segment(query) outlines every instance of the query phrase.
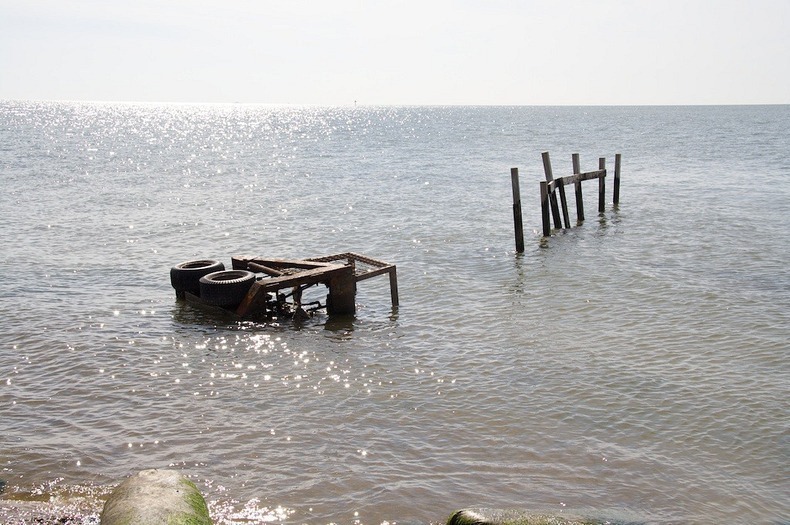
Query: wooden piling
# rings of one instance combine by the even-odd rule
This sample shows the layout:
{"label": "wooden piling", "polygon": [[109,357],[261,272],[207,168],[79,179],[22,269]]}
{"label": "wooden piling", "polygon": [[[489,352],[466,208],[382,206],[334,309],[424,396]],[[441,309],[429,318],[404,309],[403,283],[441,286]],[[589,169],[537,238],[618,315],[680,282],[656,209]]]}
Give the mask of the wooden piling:
{"label": "wooden piling", "polygon": [[599,169],[605,171],[599,179],[599,206],[598,210],[600,214],[605,212],[605,180],[606,172],[605,174],[606,160],[604,156],[599,159]]}
{"label": "wooden piling", "polygon": [[613,203],[616,207],[619,203],[620,181],[621,155],[622,154],[617,153],[615,156],[614,181]]}
{"label": "wooden piling", "polygon": [[[564,219],[565,228],[570,228],[570,223],[564,189],[564,185],[574,184],[575,188],[577,215],[578,222],[583,222],[585,218],[581,183],[586,180],[598,179],[599,189],[598,210],[600,215],[605,212],[606,198],[606,157],[599,157],[599,170],[587,172],[581,172],[579,154],[575,152],[572,156],[573,174],[569,176],[554,178],[549,153],[543,151],[542,156],[546,181],[540,181],[542,226],[544,237],[549,237],[551,233],[551,219],[553,218],[555,228],[562,228]],[[619,201],[619,182],[621,155],[616,153],[615,162],[615,191],[614,200],[615,206]],[[560,216],[560,207],[557,201],[555,191],[559,193],[562,207],[562,216]],[[517,176],[514,168],[511,172],[511,176]]]}
{"label": "wooden piling", "polygon": [[524,240],[522,214],[519,183],[518,168],[511,168],[511,176],[513,200],[513,214],[515,230],[515,238],[516,250],[519,254],[524,252]]}
{"label": "wooden piling", "polygon": [[545,181],[541,181],[540,183],[541,205],[543,236],[548,238],[551,234],[551,227],[549,209],[550,205],[549,192],[548,187],[549,183]]}
{"label": "wooden piling", "polygon": [[[577,215],[577,222],[584,222],[584,210],[583,203],[582,184],[580,179],[576,179],[574,183],[575,189],[575,195]],[[573,174],[576,175],[581,174],[579,154],[577,153],[572,154]]]}
{"label": "wooden piling", "polygon": [[[549,189],[549,200],[554,221],[555,228],[562,228],[562,220],[556,194],[553,187],[548,189]],[[543,152],[542,156],[546,181],[550,183],[554,180],[552,170],[550,159],[549,152]],[[560,187],[560,194],[563,204],[564,214],[567,215],[567,204],[565,200],[564,188]]]}
{"label": "wooden piling", "polygon": [[564,184],[559,184],[557,187],[560,197],[560,202],[562,210],[562,215],[564,222],[564,228],[571,228],[569,216],[567,201]]}

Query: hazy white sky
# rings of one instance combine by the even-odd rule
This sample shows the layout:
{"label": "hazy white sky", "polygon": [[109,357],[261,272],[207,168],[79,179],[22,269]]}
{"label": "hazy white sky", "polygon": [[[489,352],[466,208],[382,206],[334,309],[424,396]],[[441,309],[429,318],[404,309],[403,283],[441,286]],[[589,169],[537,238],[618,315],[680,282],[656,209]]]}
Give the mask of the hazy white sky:
{"label": "hazy white sky", "polygon": [[0,99],[26,99],[323,104],[555,104],[697,104],[790,103],[790,0],[418,0],[412,1],[374,0],[0,0]]}

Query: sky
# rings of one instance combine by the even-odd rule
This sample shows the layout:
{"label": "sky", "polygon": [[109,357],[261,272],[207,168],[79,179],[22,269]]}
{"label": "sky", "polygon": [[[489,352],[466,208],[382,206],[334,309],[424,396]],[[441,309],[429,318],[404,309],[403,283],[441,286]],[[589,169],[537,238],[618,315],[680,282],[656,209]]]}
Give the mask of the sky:
{"label": "sky", "polygon": [[790,0],[313,0],[0,0],[0,99],[339,105],[586,105],[697,104],[790,104]]}

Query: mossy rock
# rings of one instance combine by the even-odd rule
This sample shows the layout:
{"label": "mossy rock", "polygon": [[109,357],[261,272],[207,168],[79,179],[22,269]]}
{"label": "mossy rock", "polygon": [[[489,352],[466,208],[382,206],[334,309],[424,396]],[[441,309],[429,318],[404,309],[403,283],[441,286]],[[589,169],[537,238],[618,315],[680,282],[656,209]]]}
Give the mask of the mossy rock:
{"label": "mossy rock", "polygon": [[204,498],[193,483],[176,471],[153,469],[144,470],[129,478],[116,487],[105,503],[101,516],[101,525],[212,525]]}
{"label": "mossy rock", "polygon": [[532,513],[527,511],[514,509],[490,509],[480,508],[478,509],[463,509],[452,514],[447,521],[447,525],[602,525],[612,523],[608,521],[580,517],[560,516],[538,513]]}

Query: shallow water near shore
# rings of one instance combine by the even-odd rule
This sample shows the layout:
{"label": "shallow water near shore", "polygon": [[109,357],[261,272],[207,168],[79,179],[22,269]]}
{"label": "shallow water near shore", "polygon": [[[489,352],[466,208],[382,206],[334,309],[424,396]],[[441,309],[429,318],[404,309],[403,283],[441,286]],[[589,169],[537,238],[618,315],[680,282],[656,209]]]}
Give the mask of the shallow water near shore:
{"label": "shallow water near shore", "polygon": [[[675,107],[282,107],[239,105],[165,105],[0,102],[0,234],[4,240],[0,270],[0,498],[78,500],[85,524],[96,517],[110,487],[137,470],[155,467],[181,469],[204,493],[217,523],[424,523],[444,521],[454,510],[470,506],[533,508],[559,513],[575,510],[641,523],[786,523],[790,516],[787,347],[790,334],[790,211],[790,106]],[[229,265],[231,255],[301,258],[348,251],[357,252],[397,264],[401,306],[391,309],[386,277],[359,283],[356,318],[332,320],[320,314],[307,321],[243,322],[177,301],[168,279],[170,266],[193,258],[217,258]],[[596,169],[601,155],[612,172],[615,152],[623,155],[621,203],[612,207],[612,177],[607,180],[607,211],[597,214],[596,182],[584,186],[586,222],[542,240],[538,191],[542,150],[551,152],[555,176],[571,174],[570,154],[580,152],[583,172]],[[510,167],[520,167],[527,250],[514,251]]]}

